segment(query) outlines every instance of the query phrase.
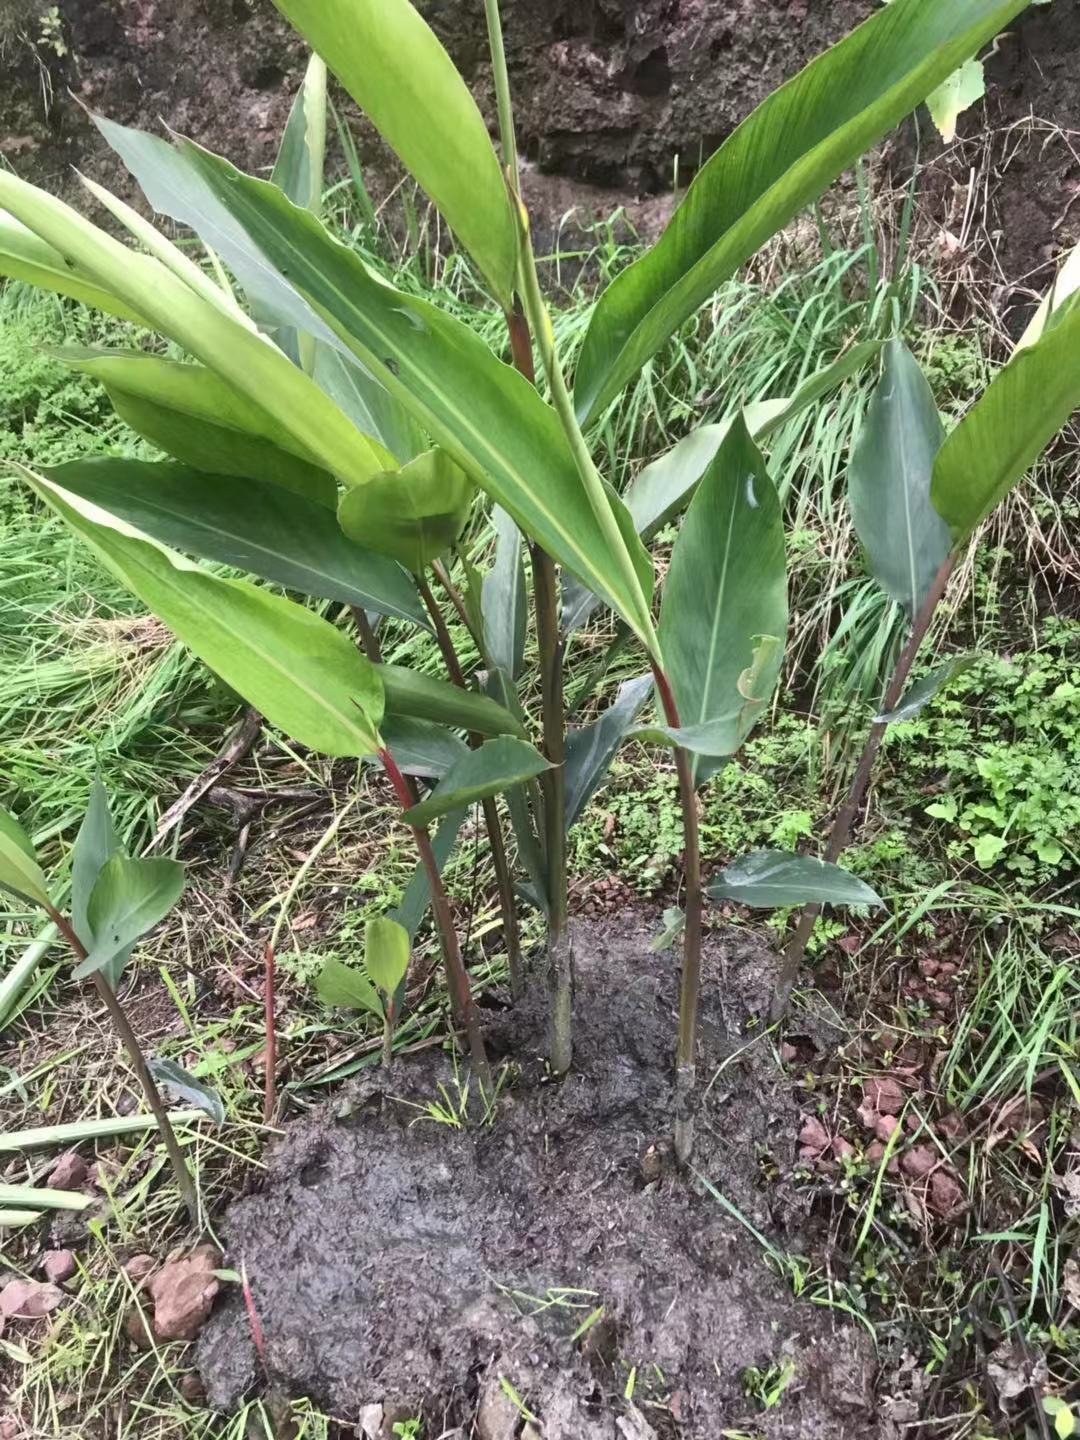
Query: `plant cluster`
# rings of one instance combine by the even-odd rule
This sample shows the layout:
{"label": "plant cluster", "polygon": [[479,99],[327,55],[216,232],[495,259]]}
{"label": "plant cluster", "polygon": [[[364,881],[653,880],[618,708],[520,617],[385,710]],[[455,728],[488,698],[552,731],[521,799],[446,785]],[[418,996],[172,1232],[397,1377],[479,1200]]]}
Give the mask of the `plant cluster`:
{"label": "plant cluster", "polygon": [[[904,613],[907,638],[823,858],[771,847],[738,857],[711,881],[708,898],[765,909],[803,905],[772,1012],[780,1019],[820,906],[880,904],[869,884],[839,867],[887,726],[914,718],[955,671],[947,666],[908,686],[913,667],[954,569],[982,521],[1014,486],[1080,403],[1080,302],[1057,286],[1018,352],[947,438],[927,381],[900,340],[861,342],[785,396],[746,407],[687,435],[618,492],[597,468],[595,439],[619,398],[694,311],[825,188],[1027,7],[1028,0],[895,0],[767,100],[702,167],[661,239],[601,293],[577,359],[572,391],[560,361],[520,193],[514,123],[497,0],[485,3],[502,147],[497,155],[474,99],[432,31],[408,0],[275,0],[314,50],[270,180],[255,179],[180,136],[172,143],[95,116],[100,131],[140,183],[153,209],[194,229],[207,250],[207,270],[117,197],[87,179],[87,190],[138,243],[134,250],[45,192],[0,172],[0,272],[74,298],[170,340],[190,361],[146,350],[66,348],[63,360],[103,385],[118,415],[168,460],[86,459],[21,475],[117,578],[265,719],[308,749],[383,767],[420,853],[415,924],[370,943],[366,978],[353,974],[351,997],[385,1021],[388,1055],[399,998],[384,951],[407,963],[409,933],[430,904],[443,954],[451,1009],[483,1089],[493,1092],[484,1040],[440,870],[471,804],[483,805],[515,991],[522,982],[517,910],[523,895],[546,919],[551,1069],[561,1075],[572,1065],[573,952],[568,921],[568,835],[627,737],[663,748],[677,768],[684,900],[667,929],[683,936],[674,1150],[685,1163],[693,1147],[697,1013],[705,905],[698,791],[733,759],[768,709],[783,663],[790,622],[782,503],[763,451],[778,428],[879,359],[884,370],[849,468],[850,513],[881,592]],[[379,279],[321,223],[329,67],[368,115],[472,257],[503,320],[510,363],[441,307]],[[589,726],[568,727],[562,661],[567,640],[601,607],[614,613],[617,645],[638,655],[641,669]],[[378,626],[387,617],[433,636],[448,678],[383,663]],[[489,508],[498,543],[486,574],[455,550],[462,532]],[[530,608],[539,659],[539,717],[526,708],[525,659]],[[678,527],[661,586],[650,545],[671,525]],[[468,633],[478,664],[464,664],[446,621],[452,612]],[[187,559],[222,563],[288,590],[297,600]],[[514,875],[504,832],[508,820],[525,883]]]}

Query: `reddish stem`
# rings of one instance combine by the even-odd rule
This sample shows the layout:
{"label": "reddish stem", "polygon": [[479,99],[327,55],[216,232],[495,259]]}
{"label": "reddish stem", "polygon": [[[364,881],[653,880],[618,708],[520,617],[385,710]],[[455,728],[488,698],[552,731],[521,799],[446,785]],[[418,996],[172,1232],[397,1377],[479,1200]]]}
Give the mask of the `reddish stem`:
{"label": "reddish stem", "polygon": [[262,1323],[255,1305],[254,1298],[246,1272],[246,1268],[242,1266],[241,1273],[241,1287],[252,1340],[264,1372],[268,1370],[265,1337]]}

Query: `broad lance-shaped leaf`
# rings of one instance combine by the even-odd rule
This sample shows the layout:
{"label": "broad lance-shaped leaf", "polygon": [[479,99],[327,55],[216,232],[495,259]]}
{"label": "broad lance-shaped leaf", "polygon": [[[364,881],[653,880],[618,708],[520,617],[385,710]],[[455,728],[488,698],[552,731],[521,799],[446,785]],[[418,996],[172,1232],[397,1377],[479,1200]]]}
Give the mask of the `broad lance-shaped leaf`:
{"label": "broad lance-shaped leaf", "polygon": [[193,1075],[174,1061],[154,1056],[148,1061],[152,1076],[159,1085],[167,1086],[179,1099],[189,1103],[209,1116],[216,1126],[225,1124],[226,1114],[224,1103],[218,1091]]}
{"label": "broad lance-shaped leaf", "polygon": [[172,860],[131,858],[118,851],[112,855],[99,872],[88,902],[87,922],[94,940],[87,956],[73,971],[74,979],[82,979],[110,965],[160,922],[176,904],[182,893],[185,881],[184,866]]}
{"label": "broad lance-shaped leaf", "polygon": [[[518,861],[529,877],[531,888],[530,900],[546,915],[548,908],[547,883],[547,869],[543,846],[538,836],[525,787],[518,786],[505,793],[504,800],[510,819],[516,845]],[[488,674],[485,688],[488,694],[513,716],[520,726],[522,735],[526,732],[526,716],[514,684],[507,672],[499,667],[493,667]]]}
{"label": "broad lance-shaped leaf", "polygon": [[[360,362],[482,489],[509,513],[521,529],[621,614],[642,639],[649,637],[648,596],[628,584],[623,565],[589,504],[570,446],[554,411],[522,376],[495,356],[469,328],[432,305],[397,291],[373,277],[358,256],[335,240],[314,217],[294,207],[276,187],[244,175],[220,158],[185,140],[177,152],[228,210],[230,226],[217,235],[217,248],[249,293],[266,293],[270,278],[275,283],[278,308],[291,322]],[[625,537],[639,578],[651,573],[648,557],[629,526]]]}
{"label": "broad lance-shaped leaf", "polygon": [[410,939],[408,931],[398,922],[388,917],[376,917],[368,920],[365,931],[365,968],[370,979],[381,992],[392,997],[407,974],[410,957]]}
{"label": "broad lance-shaped leaf", "polygon": [[466,743],[451,731],[429,721],[387,714],[381,728],[382,737],[395,762],[404,773],[429,779],[440,779],[469,752]]}
{"label": "broad lance-shaped leaf", "polygon": [[912,685],[895,709],[880,714],[875,717],[875,724],[890,724],[899,723],[916,718],[930,701],[954,678],[971,667],[977,657],[967,655],[956,657],[934,669]]}
{"label": "broad lance-shaped leaf", "polygon": [[323,1003],[335,1007],[367,1011],[382,1020],[383,1006],[375,987],[367,976],[356,968],[334,958],[326,960],[316,980],[316,992]]}
{"label": "broad lance-shaped leaf", "polygon": [[439,208],[492,287],[504,309],[511,308],[517,263],[517,224],[499,162],[475,100],[439,40],[409,0],[273,0],[277,6],[327,64]]}
{"label": "broad lance-shaped leaf", "polygon": [[481,603],[485,649],[491,664],[516,680],[523,664],[527,621],[527,603],[521,535],[513,520],[497,505],[491,518],[496,535],[495,561],[491,570],[484,578]]}
{"label": "broad lance-shaped leaf", "polygon": [[507,737],[500,737],[486,742],[477,749],[471,751],[449,771],[429,798],[405,811],[405,818],[412,826],[423,827],[441,815],[509,789],[539,775],[550,767],[547,761],[529,742]]}
{"label": "broad lance-shaped leaf", "polygon": [[[734,754],[749,733],[777,683],[789,624],[783,522],[778,497],[760,454],[740,416],[731,429],[695,493],[673,551],[664,593],[659,630],[661,648],[683,727],[699,727],[711,722],[728,722],[728,754]],[[695,780],[700,783],[717,769],[716,763],[699,755],[694,762]]]}
{"label": "broad lance-shaped leaf", "polygon": [[42,472],[65,492],[81,497],[143,533],[174,548],[242,570],[310,596],[329,599],[428,627],[429,623],[412,581],[393,560],[360,549],[343,534],[331,510],[276,486],[230,476],[207,474],[176,463],[101,458],[71,462]]}
{"label": "broad lance-shaped leaf", "polygon": [[[431,884],[425,867],[421,861],[415,868],[401,903],[393,913],[393,917],[405,928],[410,938],[414,938],[431,903]],[[467,809],[463,808],[452,812],[445,817],[432,838],[432,847],[438,871],[441,875],[454,849],[460,832],[468,813]]]}
{"label": "broad lance-shaped leaf", "polygon": [[37,493],[82,538],[107,569],[150,608],[191,650],[256,709],[300,744],[332,756],[364,757],[381,748],[377,729],[383,713],[383,690],[378,671],[361,654],[349,638],[313,612],[246,581],[222,578],[203,570],[134,531],[123,522],[21,466],[15,466]]}
{"label": "broad lance-shaped leaf", "polygon": [[856,531],[866,553],[872,574],[884,590],[902,606],[910,620],[918,613],[952,547],[949,532],[930,499],[930,484],[935,459],[946,437],[932,391],[914,357],[900,340],[892,340],[886,347],[883,374],[869,405],[849,466],[848,498]]}
{"label": "broad lance-shaped leaf", "polygon": [[863,905],[881,906],[883,902],[873,889],[860,879],[842,868],[815,858],[777,851],[760,851],[740,858],[725,868],[708,887],[710,896],[755,908],[771,908],[808,904]]}
{"label": "broad lance-shaped leaf", "polygon": [[[622,497],[638,534],[646,541],[684,510],[735,421],[735,414],[721,422],[699,426],[656,460],[639,470]],[[858,342],[836,360],[805,379],[792,395],[749,403],[742,413],[753,439],[760,444],[878,357],[884,342],[875,340]],[[564,626],[569,634],[584,624],[600,601],[577,581],[564,582]]]}
{"label": "broad lance-shaped leaf", "polygon": [[[98,877],[105,864],[119,848],[120,844],[109,808],[107,794],[100,778],[96,778],[91,788],[86,812],[72,851],[71,872],[71,920],[77,936],[88,951],[93,947],[94,939],[89,919],[89,901]],[[110,963],[103,967],[102,972],[112,989],[116,989],[135,942],[131,946],[120,950]]]}
{"label": "broad lance-shaped leaf", "polygon": [[1077,303],[1074,299],[1080,291],[1080,244],[1069,252],[1052,285],[1043,299],[1016,346],[1017,350],[1024,349],[1038,341],[1047,330],[1064,318],[1070,306],[1070,302]]}
{"label": "broad lance-shaped leaf", "polygon": [[313,379],[352,421],[361,433],[374,437],[403,465],[431,448],[421,429],[398,400],[389,394],[367,370],[349,354],[343,353],[335,339],[333,344],[320,340],[314,341]]}
{"label": "broad lance-shaped leaf", "polygon": [[143,325],[147,322],[131,307],[102,287],[85,271],[58,250],[46,243],[16,219],[0,210],[0,276],[23,282],[47,291],[72,298],[95,309],[117,316],[137,325]]}
{"label": "broad lance-shaped leaf", "polygon": [[626,682],[621,686],[616,700],[596,721],[585,727],[568,730],[566,738],[565,782],[566,788],[566,828],[570,828],[579,820],[587,804],[605,779],[620,745],[629,733],[652,688],[652,677],[647,675]]}
{"label": "broad lance-shaped leaf", "polygon": [[579,416],[592,421],[687,318],[758,249],[1025,8],[1030,0],[895,0],[773,94],[739,126],[699,172],[659,242],[613,282],[596,307],[578,363],[575,392]]}
{"label": "broad lance-shaped leaf", "polygon": [[985,393],[951,433],[935,460],[931,494],[935,507],[949,525],[956,545],[962,543],[1020,480],[1080,404],[1080,304],[1073,298],[1035,343],[1017,351],[1012,359],[999,371]]}
{"label": "broad lance-shaped leaf", "polygon": [[145,353],[66,347],[53,352],[74,369],[102,382],[117,413],[131,428],[171,456],[201,471],[259,479],[292,491],[333,510],[337,503],[337,486],[332,476],[293,438],[287,428],[204,366],[178,362]]}
{"label": "broad lance-shaped leaf", "polygon": [[0,888],[39,905],[47,906],[50,902],[45,877],[38,863],[33,845],[23,828],[7,810],[0,806]]}
{"label": "broad lance-shaped leaf", "polygon": [[525,739],[526,728],[509,710],[490,697],[465,690],[448,682],[407,668],[384,664],[374,667],[384,690],[386,715],[394,717],[406,717],[490,736],[510,735]]}
{"label": "broad lance-shaped leaf", "polygon": [[442,449],[434,448],[401,468],[382,472],[343,492],[338,508],[338,519],[343,532],[358,544],[392,559],[414,575],[422,575],[430,564],[450,550],[468,519],[476,489],[460,467]]}
{"label": "broad lance-shaped leaf", "polygon": [[[156,260],[127,249],[60,200],[0,169],[0,204],[101,286],[218,374],[248,399],[277,417],[298,445],[322,467],[352,484],[386,467],[386,450],[360,433],[317,386],[269,342],[198,295]],[[275,187],[269,186],[287,204]]]}

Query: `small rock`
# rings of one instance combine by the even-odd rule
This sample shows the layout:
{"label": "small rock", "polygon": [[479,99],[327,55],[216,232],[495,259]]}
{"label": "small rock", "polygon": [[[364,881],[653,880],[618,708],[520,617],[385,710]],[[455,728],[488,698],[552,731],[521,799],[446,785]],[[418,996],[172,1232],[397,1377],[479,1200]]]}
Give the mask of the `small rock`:
{"label": "small rock", "polygon": [[56,1286],[68,1280],[76,1273],[77,1263],[74,1254],[69,1250],[53,1250],[45,1254],[42,1267],[48,1281]]}
{"label": "small rock", "polygon": [[927,957],[919,963],[919,970],[923,977],[928,979],[933,978],[937,975],[940,969],[940,962],[932,958]]}
{"label": "small rock", "polygon": [[0,1420],[0,1440],[18,1440],[21,1433],[20,1423],[14,1416],[2,1416]]}
{"label": "small rock", "polygon": [[905,1174],[912,1178],[921,1179],[928,1177],[940,1162],[940,1157],[934,1149],[927,1145],[916,1145],[906,1152],[901,1159],[901,1168]]}
{"label": "small rock", "polygon": [[855,1153],[853,1145],[843,1137],[838,1136],[833,1138],[832,1143],[832,1151],[834,1156],[839,1160],[851,1158]]}
{"label": "small rock", "polygon": [[783,1064],[790,1064],[795,1062],[798,1058],[798,1052],[795,1046],[787,1042],[782,1042],[780,1049],[781,1059]]}
{"label": "small rock", "polygon": [[361,1408],[359,1419],[358,1434],[366,1440],[381,1440],[383,1428],[383,1417],[384,1413],[382,1404],[368,1404]]}
{"label": "small rock", "polygon": [[891,1077],[874,1077],[865,1082],[863,1088],[863,1100],[858,1112],[861,1121],[869,1129],[875,1129],[877,1117],[883,1115],[893,1115],[903,1107],[904,1095],[899,1083]]}
{"label": "small rock", "polygon": [[156,1258],[148,1254],[139,1254],[128,1260],[123,1267],[126,1274],[136,1285],[141,1284],[155,1268],[157,1264]]}
{"label": "small rock", "polygon": [[626,1440],[656,1440],[656,1432],[638,1408],[630,1402],[627,1415],[618,1417],[616,1424],[620,1434]]}
{"label": "small rock", "polygon": [[60,1156],[48,1176],[48,1187],[63,1190],[77,1190],[85,1183],[88,1172],[87,1162],[74,1150],[69,1150]]}
{"label": "small rock", "polygon": [[36,1319],[48,1314],[64,1300],[64,1294],[56,1285],[44,1282],[16,1279],[9,1282],[0,1292],[0,1312],[6,1317],[14,1319]]}
{"label": "small rock", "polygon": [[929,1181],[928,1206],[938,1216],[943,1219],[953,1218],[966,1207],[966,1195],[957,1178],[946,1169],[942,1168],[935,1171]]}
{"label": "small rock", "polygon": [[483,1392],[476,1416],[476,1428],[478,1440],[514,1440],[521,1417],[517,1407],[497,1382],[489,1382]]}
{"label": "small rock", "polygon": [[146,1317],[140,1309],[133,1307],[128,1311],[124,1321],[124,1331],[130,1341],[138,1348],[144,1350],[152,1349],[154,1343]]}
{"label": "small rock", "polygon": [[540,1433],[531,1422],[526,1422],[521,1436],[521,1440],[543,1440]]}
{"label": "small rock", "polygon": [[887,1142],[898,1127],[899,1121],[895,1115],[887,1114],[877,1116],[874,1127],[875,1133],[879,1141]]}
{"label": "small rock", "polygon": [[181,1394],[185,1401],[194,1406],[202,1406],[206,1399],[206,1391],[200,1376],[193,1370],[183,1375],[180,1381],[179,1388]]}
{"label": "small rock", "polygon": [[815,1116],[806,1116],[799,1133],[800,1154],[803,1159],[813,1159],[825,1153],[830,1147],[831,1137],[821,1121]]}
{"label": "small rock", "polygon": [[218,1252],[212,1246],[201,1246],[184,1259],[167,1263],[150,1281],[147,1287],[154,1302],[153,1330],[157,1340],[194,1340],[209,1316],[221,1284],[212,1272],[221,1264]]}

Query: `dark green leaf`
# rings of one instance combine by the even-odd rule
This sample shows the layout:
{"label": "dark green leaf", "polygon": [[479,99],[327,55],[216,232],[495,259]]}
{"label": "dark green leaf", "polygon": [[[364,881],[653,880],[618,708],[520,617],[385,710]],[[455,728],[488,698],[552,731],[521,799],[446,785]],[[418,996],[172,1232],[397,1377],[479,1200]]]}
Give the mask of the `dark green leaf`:
{"label": "dark green leaf", "polygon": [[686,920],[685,912],[680,907],[668,907],[663,913],[663,927],[651,943],[649,948],[652,953],[661,953],[670,949],[685,930]]}
{"label": "dark green leaf", "polygon": [[441,449],[435,448],[417,457],[402,468],[377,474],[362,484],[345,490],[338,505],[338,518],[343,532],[359,545],[395,560],[413,575],[422,575],[429,565],[450,550],[468,519],[476,489],[461,468]]}
{"label": "dark green leaf", "polygon": [[928,703],[956,676],[971,667],[976,657],[968,655],[956,657],[936,668],[912,685],[894,710],[877,715],[874,721],[878,724],[892,724],[910,720],[918,716]]}
{"label": "dark green leaf", "polygon": [[492,665],[503,670],[514,680],[519,676],[523,662],[526,632],[527,610],[526,590],[520,531],[510,517],[501,507],[495,506],[492,518],[497,538],[494,567],[485,578],[482,590],[483,631],[488,658]]}
{"label": "dark green leaf", "polygon": [[412,825],[422,827],[438,816],[509,789],[539,775],[549,768],[547,761],[533,746],[524,741],[503,736],[488,741],[461,759],[446,775],[429,798],[405,812],[405,818]]}
{"label": "dark green leaf", "polygon": [[382,726],[382,736],[395,762],[404,773],[430,779],[440,779],[469,751],[464,742],[453,732],[429,721],[412,719],[403,716],[387,715]]}
{"label": "dark green leaf", "polygon": [[[406,930],[413,939],[431,903],[431,892],[430,881],[424,866],[421,862],[416,867],[407,887],[401,903],[394,913],[394,917]],[[468,812],[463,808],[447,815],[432,838],[432,847],[439,873],[443,871],[455,846]]]}
{"label": "dark green leaf", "polygon": [[857,877],[839,867],[816,858],[777,851],[760,851],[743,857],[726,867],[708,888],[714,898],[730,901],[753,908],[771,908],[807,904],[862,905],[881,906],[883,902],[874,890]]}
{"label": "dark green leaf", "polygon": [[957,545],[967,538],[1020,480],[1080,404],[1080,303],[1064,305],[1056,323],[1048,327],[1036,342],[1018,351],[946,440],[935,462],[932,487],[932,502],[949,526]]}
{"label": "dark green leaf", "polygon": [[391,665],[375,666],[384,687],[386,715],[433,721],[438,724],[489,736],[511,735],[524,736],[524,728],[503,706],[487,696],[474,693],[420,672]]}
{"label": "dark green leaf", "polygon": [[[72,851],[71,876],[71,916],[73,927],[83,945],[89,950],[93,947],[93,934],[89,923],[88,908],[91,893],[102,868],[120,846],[109,809],[107,795],[103,784],[98,777],[92,785],[86,812]],[[118,954],[102,972],[111,987],[115,990],[133,946]]]}
{"label": "dark green leaf", "polygon": [[182,893],[185,881],[184,867],[175,861],[163,859],[136,859],[117,852],[108,859],[100,871],[90,896],[87,908],[87,921],[94,941],[88,955],[74,970],[74,978],[81,979],[102,969],[113,962],[158,924],[176,904]]}
{"label": "dark green leaf", "polygon": [[[547,913],[547,871],[543,845],[538,837],[526,787],[520,786],[507,791],[504,798],[511,822],[520,863],[531,881],[532,903],[543,912]],[[524,732],[526,725],[525,714],[515,687],[506,672],[496,667],[489,672],[486,685],[487,692],[515,717]]]}
{"label": "dark green leaf", "polygon": [[376,917],[367,922],[365,933],[365,967],[368,977],[383,994],[393,997],[407,973],[410,959],[410,939],[408,931],[398,922],[388,917]]}
{"label": "dark green leaf", "polygon": [[464,247],[470,252],[506,310],[512,305],[517,261],[517,222],[498,160],[476,102],[439,40],[408,0],[274,0],[280,10],[328,65],[442,212]]}
{"label": "dark green leaf", "polygon": [[391,559],[362,549],[343,534],[330,510],[276,486],[230,476],[203,473],[172,462],[149,463],[123,459],[101,458],[75,461],[44,472],[52,481],[165,544],[203,558],[218,561],[310,596],[330,599],[428,627],[428,620],[412,580]]}
{"label": "dark green leaf", "polygon": [[47,906],[49,902],[46,880],[37,860],[33,845],[23,828],[7,810],[0,806],[0,887],[37,904]]}
{"label": "dark green leaf", "polygon": [[593,420],[685,320],[758,249],[1027,6],[1029,0],[895,0],[773,94],[739,126],[699,172],[658,244],[616,278],[596,307],[577,368],[576,397],[580,416]]}
{"label": "dark green leaf", "polygon": [[367,1011],[382,1020],[384,1016],[384,1007],[375,987],[364,973],[333,958],[326,960],[316,980],[316,992],[323,1003],[330,1006]]}
{"label": "dark green leaf", "polygon": [[65,520],[114,576],[145,603],[191,650],[265,717],[303,745],[329,755],[361,757],[376,754],[380,746],[377,730],[383,711],[383,691],[378,672],[345,634],[306,608],[243,580],[226,579],[203,570],[156,543],[125,530],[121,522],[18,465],[33,490]]}
{"label": "dark green leaf", "polygon": [[327,118],[327,79],[325,62],[317,55],[311,55],[304,80],[295,98],[283,135],[271,178],[293,203],[318,214],[322,207]]}
{"label": "dark green leaf", "polygon": [[361,433],[375,437],[401,464],[407,463],[429,449],[429,443],[404,406],[381,386],[359,362],[323,340],[314,343],[314,360],[313,377],[319,386],[349,418]]}
{"label": "dark green leaf", "polygon": [[[659,631],[662,652],[683,726],[694,730],[711,722],[728,722],[727,755],[737,752],[773,691],[781,668],[788,621],[783,521],[777,492],[741,417],[735,422],[694,495],[672,554],[663,600]],[[699,755],[693,765],[699,784],[717,767]]]}
{"label": "dark green leaf", "polygon": [[159,1084],[169,1087],[180,1099],[188,1102],[208,1115],[217,1126],[224,1125],[226,1117],[225,1106],[218,1091],[196,1078],[174,1061],[161,1058],[150,1058],[149,1067],[154,1080]]}
{"label": "dark green leaf", "polygon": [[626,682],[621,686],[616,700],[597,720],[587,726],[567,731],[565,773],[566,795],[566,825],[568,830],[578,821],[590,799],[602,783],[621,744],[631,729],[652,688],[652,676],[646,675]]}
{"label": "dark green leaf", "polygon": [[883,375],[872,398],[849,466],[848,497],[856,530],[865,549],[872,574],[885,591],[902,606],[910,619],[919,611],[950,549],[950,533],[930,500],[930,485],[934,462],[946,436],[932,392],[916,360],[900,340],[892,340],[886,347]]}

